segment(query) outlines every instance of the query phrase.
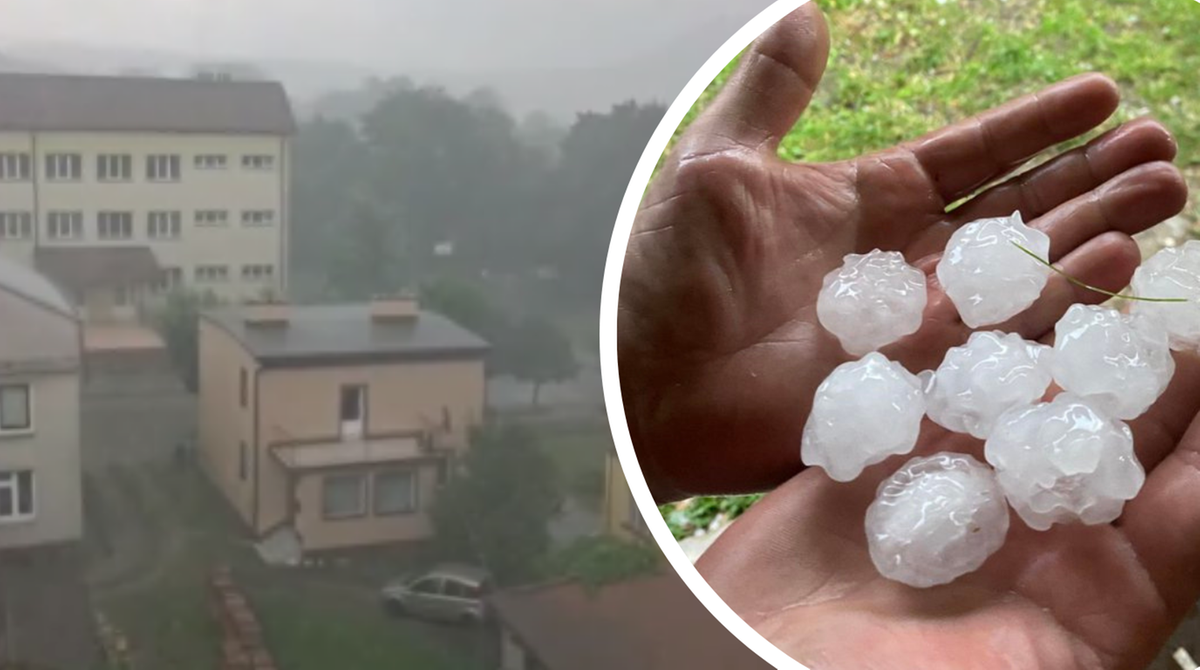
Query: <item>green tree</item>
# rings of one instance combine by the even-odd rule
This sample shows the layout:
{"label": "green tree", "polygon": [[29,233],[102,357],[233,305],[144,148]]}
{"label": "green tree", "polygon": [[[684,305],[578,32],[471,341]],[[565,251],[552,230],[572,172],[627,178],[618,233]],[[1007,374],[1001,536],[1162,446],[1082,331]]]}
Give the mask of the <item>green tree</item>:
{"label": "green tree", "polygon": [[543,317],[528,317],[508,328],[497,344],[497,356],[501,361],[502,369],[516,377],[532,384],[532,405],[538,406],[541,392],[543,384],[568,380],[576,375],[579,367],[569,339],[557,325]]}
{"label": "green tree", "polygon": [[164,342],[171,362],[188,390],[194,393],[198,390],[198,334],[200,314],[204,309],[215,306],[220,302],[212,292],[201,293],[184,289],[175,289],[168,294],[165,302],[155,313],[153,322]]}
{"label": "green tree", "polygon": [[394,218],[385,214],[380,205],[364,196],[355,198],[344,219],[340,245],[334,248],[334,256],[329,278],[334,293],[341,299],[354,300],[366,300],[377,294],[394,292],[407,282],[397,240],[397,226]]}
{"label": "green tree", "polygon": [[548,523],[560,499],[552,464],[526,428],[509,425],[489,425],[477,431],[460,470],[449,481],[439,495],[431,514],[437,531],[437,546],[447,558],[475,562],[487,568],[502,584],[515,584],[536,577],[549,546]]}

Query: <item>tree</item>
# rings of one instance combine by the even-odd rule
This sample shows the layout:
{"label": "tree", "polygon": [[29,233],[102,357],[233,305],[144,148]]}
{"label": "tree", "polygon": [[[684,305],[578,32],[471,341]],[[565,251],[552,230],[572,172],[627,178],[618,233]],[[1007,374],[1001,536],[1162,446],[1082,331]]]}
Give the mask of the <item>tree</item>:
{"label": "tree", "polygon": [[379,205],[364,197],[358,197],[353,203],[344,219],[341,244],[334,248],[334,260],[329,277],[333,290],[339,298],[351,300],[364,300],[378,294],[394,292],[406,283],[397,241],[397,225],[381,209]]}
{"label": "tree", "polygon": [[501,584],[516,584],[536,576],[549,547],[548,523],[560,499],[552,464],[527,429],[510,425],[488,425],[476,432],[460,470],[453,475],[439,495],[431,514],[436,529],[438,549],[448,558],[476,562],[489,569]]}
{"label": "tree", "polygon": [[536,407],[539,403],[541,387],[546,383],[558,382],[573,378],[578,373],[578,365],[569,339],[555,324],[542,317],[527,317],[508,330],[499,341],[497,356],[502,360],[504,369],[517,378],[533,383],[532,404]]}
{"label": "tree", "polygon": [[198,334],[200,313],[206,308],[215,306],[219,302],[212,292],[201,293],[184,289],[175,289],[169,293],[164,304],[155,314],[154,323],[167,348],[168,356],[187,389],[194,394],[198,389],[198,375],[199,359],[198,348]]}

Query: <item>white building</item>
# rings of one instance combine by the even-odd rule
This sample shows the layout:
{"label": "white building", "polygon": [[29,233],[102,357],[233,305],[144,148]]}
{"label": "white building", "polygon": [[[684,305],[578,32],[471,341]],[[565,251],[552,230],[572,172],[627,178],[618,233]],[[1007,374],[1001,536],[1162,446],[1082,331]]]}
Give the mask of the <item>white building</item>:
{"label": "white building", "polygon": [[135,319],[142,304],[166,285],[180,285],[212,291],[224,299],[239,300],[287,290],[289,143],[296,126],[284,88],[273,82],[17,74],[0,74],[0,252],[40,270],[69,292],[91,322]]}

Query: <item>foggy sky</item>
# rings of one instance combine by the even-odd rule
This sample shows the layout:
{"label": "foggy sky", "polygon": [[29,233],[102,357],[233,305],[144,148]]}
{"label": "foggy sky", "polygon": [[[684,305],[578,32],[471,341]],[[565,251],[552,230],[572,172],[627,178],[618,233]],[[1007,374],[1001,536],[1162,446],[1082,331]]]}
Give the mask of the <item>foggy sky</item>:
{"label": "foggy sky", "polygon": [[24,0],[0,0],[0,53],[6,44],[69,42],[93,46],[149,49],[209,57],[274,58],[335,62],[387,69],[464,70],[589,66],[619,62],[654,49],[664,41],[702,28],[723,30],[730,34],[771,2],[765,0]]}

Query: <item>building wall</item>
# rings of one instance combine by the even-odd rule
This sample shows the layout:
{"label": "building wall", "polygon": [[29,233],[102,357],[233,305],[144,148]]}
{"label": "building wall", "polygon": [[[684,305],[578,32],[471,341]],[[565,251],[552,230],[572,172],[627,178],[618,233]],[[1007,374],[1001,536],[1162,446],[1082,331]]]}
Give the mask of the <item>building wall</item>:
{"label": "building wall", "polygon": [[526,657],[526,652],[509,629],[503,628],[501,632],[500,670],[527,670]]}
{"label": "building wall", "polygon": [[[425,420],[440,424],[444,407],[450,411],[452,429],[446,444],[464,450],[467,445],[469,428],[482,421],[485,382],[483,360],[464,361],[409,362],[364,365],[271,369],[264,370],[259,377],[259,458],[264,464],[260,472],[259,531],[266,530],[286,520],[288,480],[284,468],[275,466],[269,450],[272,443],[302,439],[336,439],[339,433],[340,392],[343,386],[364,385],[368,388],[365,435],[374,435],[422,430],[427,427]],[[354,525],[339,523],[333,533],[341,533]]]}
{"label": "building wall", "polygon": [[34,474],[34,519],[27,521],[0,522],[0,548],[19,547],[76,540],[82,537],[80,429],[80,335],[78,321],[0,289],[0,384],[29,384],[32,431],[19,434],[0,435],[0,471],[32,470]]}
{"label": "building wall", "polygon": [[[199,455],[202,466],[247,524],[253,525],[253,486],[254,464],[253,406],[256,363],[235,340],[220,328],[202,319],[199,330],[199,354],[200,358],[198,403]],[[242,408],[239,395],[240,372],[243,368],[247,372],[247,406]],[[247,446],[247,476],[243,480],[239,475],[240,445],[243,441]]]}
{"label": "building wall", "polygon": [[[0,133],[0,151],[36,152],[33,182],[0,182],[0,210],[35,211],[39,245],[134,245],[151,247],[162,266],[182,269],[185,285],[212,290],[227,300],[255,297],[265,289],[280,290],[286,276],[284,244],[287,221],[289,170],[286,138],[266,135],[225,135],[89,133]],[[47,234],[47,212],[54,210],[80,211],[84,212],[84,239],[51,241]],[[82,179],[77,182],[48,182],[45,177],[45,155],[56,151],[82,154]],[[133,212],[133,238],[124,240],[98,240],[97,212],[110,210]],[[97,156],[110,153],[133,155],[132,181],[117,183],[97,180]],[[180,211],[182,236],[176,240],[151,240],[147,234],[147,214],[152,211]],[[149,182],[146,177],[146,157],[153,154],[179,154],[182,171],[178,182]],[[200,265],[226,265],[230,271],[227,282],[196,283],[195,268]],[[245,210],[274,210],[275,224],[261,227],[243,227],[240,213]],[[241,267],[253,264],[274,266],[274,281],[242,281]],[[228,210],[230,220],[222,227],[196,225],[196,210]],[[226,154],[228,166],[222,170],[197,170],[193,158],[200,154]],[[269,170],[244,169],[240,157],[249,154],[275,156],[275,167]],[[2,245],[11,256],[27,262],[33,245],[30,241]]]}
{"label": "building wall", "polygon": [[[434,529],[429,514],[436,498],[438,487],[436,465],[426,463],[414,466],[394,465],[355,470],[338,470],[337,473],[358,472],[366,474],[367,513],[363,516],[343,519],[324,519],[322,509],[324,472],[306,472],[297,479],[296,498],[299,507],[294,525],[305,550],[326,550],[407,541],[417,541],[431,538]],[[392,469],[413,469],[417,471],[417,509],[413,513],[382,516],[373,515],[370,508],[372,473]]]}
{"label": "building wall", "polygon": [[616,454],[611,451],[606,455],[606,489],[604,518],[605,530],[607,534],[623,539],[630,540],[634,538],[630,523],[631,515],[636,508],[633,501],[631,492]]}

